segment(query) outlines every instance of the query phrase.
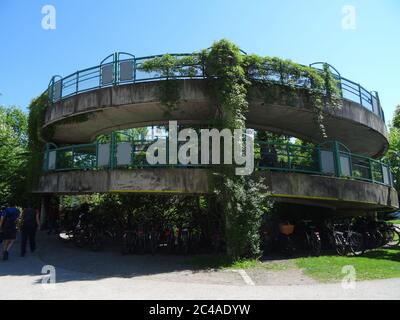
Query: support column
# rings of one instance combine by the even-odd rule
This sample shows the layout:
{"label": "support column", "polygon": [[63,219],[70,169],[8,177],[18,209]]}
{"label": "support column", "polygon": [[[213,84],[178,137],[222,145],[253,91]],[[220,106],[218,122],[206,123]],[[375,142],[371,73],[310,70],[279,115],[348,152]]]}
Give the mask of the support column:
{"label": "support column", "polygon": [[41,229],[45,227],[47,220],[48,222],[48,217],[50,213],[50,196],[42,196],[41,200],[40,219],[40,227]]}

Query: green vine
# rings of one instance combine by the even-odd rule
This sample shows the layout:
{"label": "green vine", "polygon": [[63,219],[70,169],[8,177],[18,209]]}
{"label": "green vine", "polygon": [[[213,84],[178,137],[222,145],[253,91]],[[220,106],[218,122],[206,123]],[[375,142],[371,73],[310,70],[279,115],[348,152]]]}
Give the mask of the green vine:
{"label": "green vine", "polygon": [[[335,79],[326,64],[321,72],[313,68],[300,65],[288,60],[272,57],[262,57],[255,55],[243,55],[237,46],[225,39],[214,43],[210,49],[194,54],[189,57],[179,57],[168,55],[147,60],[140,66],[144,72],[156,72],[163,78],[168,80],[161,82],[160,100],[169,110],[173,110],[179,102],[179,92],[177,83],[172,81],[181,76],[190,77],[196,76],[196,64],[201,67],[210,89],[209,95],[216,104],[216,113],[214,122],[217,127],[232,129],[245,129],[245,121],[249,106],[249,88],[256,86],[260,87],[265,95],[265,101],[269,103],[280,103],[288,105],[296,105],[302,92],[306,94],[314,111],[316,121],[324,138],[327,136],[323,122],[323,112],[326,107],[338,107],[341,103],[340,93]],[[262,214],[268,211],[269,207],[265,199],[268,194],[262,181],[255,181],[249,177],[235,176],[233,167],[220,165],[216,171],[215,192],[220,209],[223,213],[225,220],[225,230],[228,254],[235,259],[260,255],[260,241],[259,230]]]}
{"label": "green vine", "polygon": [[[319,126],[322,137],[327,138],[325,127],[323,123],[324,116],[323,113],[325,107],[335,108],[339,108],[342,102],[339,88],[336,80],[331,73],[327,64],[324,64],[322,71],[295,63],[290,60],[285,60],[275,57],[262,57],[255,55],[249,55],[244,57],[244,67],[246,71],[247,77],[254,85],[260,86],[264,93],[264,99],[266,103],[280,103],[288,105],[295,105],[297,100],[299,91],[305,92],[309,97],[311,106],[313,107],[316,121]],[[281,92],[277,86],[277,84],[280,88]]]}
{"label": "green vine", "polygon": [[[258,257],[260,253],[260,229],[262,217],[267,208],[265,201],[267,195],[264,184],[260,181],[256,182],[253,178],[235,175],[233,166],[220,165],[217,169],[217,178],[215,184],[215,192],[217,200],[225,218],[225,232],[228,255],[235,259],[247,257]],[[205,61],[205,68],[208,80],[212,89],[212,94],[216,101],[218,113],[216,117],[222,128],[245,130],[245,122],[248,109],[247,93],[250,83],[246,78],[243,62],[244,58],[238,47],[226,40],[222,40],[213,44]]]}
{"label": "green vine", "polygon": [[39,175],[40,175],[43,162],[43,156],[46,140],[45,138],[49,138],[51,135],[51,131],[42,129],[45,121],[45,113],[46,109],[50,104],[46,93],[32,100],[29,106],[28,129],[28,169],[28,176],[27,178],[29,190],[32,190],[37,184]]}
{"label": "green vine", "polygon": [[176,110],[179,102],[180,97],[179,93],[178,82],[174,81],[176,78],[183,77],[194,77],[198,71],[196,67],[199,63],[199,55],[195,54],[188,56],[175,56],[168,54],[147,60],[140,64],[137,69],[148,73],[153,72],[157,73],[160,78],[166,79],[165,81],[159,82],[159,97],[161,104],[167,107],[167,113]]}
{"label": "green vine", "polygon": [[50,103],[46,92],[38,97],[32,100],[29,106],[28,129],[28,150],[29,156],[28,167],[28,176],[27,178],[29,191],[30,190],[34,189],[38,182],[38,178],[42,171],[43,165],[45,147],[46,143],[52,140],[54,135],[56,126],[62,125],[64,124],[84,122],[88,120],[88,114],[82,114],[66,118],[57,122],[56,124],[51,124],[43,128],[45,121],[45,117],[46,109],[50,107]]}
{"label": "green vine", "polygon": [[[303,92],[308,98],[308,102],[313,109],[316,122],[323,138],[327,138],[326,130],[324,124],[324,108],[340,108],[342,101],[337,81],[330,71],[328,65],[324,64],[322,70],[298,64],[290,60],[286,60],[275,57],[263,57],[256,55],[243,55],[239,50],[236,55],[225,54],[226,48],[218,48],[212,47],[211,50],[204,50],[199,53],[195,53],[190,56],[173,56],[168,54],[146,60],[139,66],[139,70],[158,73],[159,77],[168,80],[159,82],[160,88],[160,102],[167,107],[168,112],[176,109],[180,98],[178,84],[175,80],[181,77],[195,77],[199,68],[204,72],[204,76],[211,82],[221,77],[228,77],[233,79],[229,82],[221,81],[215,81],[216,85],[221,87],[212,90],[212,96],[223,103],[225,99],[230,99],[241,95],[245,87],[256,86],[261,88],[264,95],[265,103],[277,103],[295,106],[300,98],[299,94]],[[230,117],[236,121],[244,121],[234,116],[234,112],[239,112],[242,107],[248,104],[248,97],[244,97],[239,110],[223,110]],[[227,92],[232,92],[232,97],[220,96]],[[235,46],[226,40],[221,40],[221,43],[229,43]],[[228,107],[231,103],[225,103]],[[223,111],[219,108],[219,112]]]}

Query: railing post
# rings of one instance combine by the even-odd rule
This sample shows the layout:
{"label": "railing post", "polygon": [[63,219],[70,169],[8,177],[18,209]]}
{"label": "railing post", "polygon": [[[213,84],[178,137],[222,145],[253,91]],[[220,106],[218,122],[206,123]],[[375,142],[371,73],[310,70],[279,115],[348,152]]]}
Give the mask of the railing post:
{"label": "railing post", "polygon": [[72,169],[76,168],[75,167],[75,155],[74,146],[72,146]]}
{"label": "railing post", "polygon": [[342,100],[344,97],[343,90],[342,79],[340,75],[338,76],[339,78],[339,84],[341,96]]}
{"label": "railing post", "polygon": [[388,165],[388,171],[389,179],[389,183],[391,187],[394,187],[394,183],[393,178],[391,167],[392,166]]}
{"label": "railing post", "polygon": [[372,161],[369,157],[368,162],[369,160],[369,166],[371,181],[374,182],[374,178],[373,169]]}
{"label": "railing post", "polygon": [[361,86],[362,85],[358,84],[359,93],[360,101],[360,105],[363,106],[362,99],[362,95]]}
{"label": "railing post", "polygon": [[339,156],[340,151],[339,149],[339,145],[337,141],[334,141],[333,150],[334,157],[335,171],[335,175],[338,177],[342,176],[341,175],[340,154]]}
{"label": "railing post", "polygon": [[60,81],[60,100],[62,100],[63,94],[63,79],[62,78],[58,81]]}
{"label": "railing post", "polygon": [[372,112],[375,113],[374,106],[374,97],[370,91],[370,95],[372,110]]}
{"label": "railing post", "polygon": [[54,93],[53,95],[54,89],[54,75],[51,80],[51,84],[50,84],[48,92],[49,98],[53,104],[54,102]]}
{"label": "railing post", "polygon": [[77,71],[76,74],[76,89],[75,94],[77,94],[79,90],[79,71]]}
{"label": "railing post", "polygon": [[290,147],[289,143],[287,143],[286,146],[286,151],[288,159],[288,169],[292,169],[292,164],[291,160]]}
{"label": "railing post", "polygon": [[383,164],[384,163],[380,162],[380,171],[382,179],[382,181],[380,182],[384,183],[384,175],[383,168]]}
{"label": "railing post", "polygon": [[95,166],[97,170],[98,168],[98,160],[99,152],[98,154],[99,148],[99,142],[100,141],[96,140],[96,153]]}
{"label": "railing post", "polygon": [[349,159],[349,163],[350,177],[354,178],[353,177],[353,166],[352,153],[349,152],[348,155]]}
{"label": "railing post", "polygon": [[118,83],[118,59],[119,61],[118,57],[118,53],[114,53],[114,85],[117,85]]}
{"label": "railing post", "polygon": [[115,144],[116,140],[115,136],[115,132],[112,132],[111,135],[110,152],[110,168],[113,169],[115,168]]}
{"label": "railing post", "polygon": [[133,76],[133,81],[135,84],[136,80],[136,68],[137,70],[136,61],[136,57],[134,57],[133,62],[134,73]]}
{"label": "railing post", "polygon": [[318,170],[321,174],[322,172],[322,161],[321,152],[321,148],[318,144],[317,148],[318,160]]}
{"label": "railing post", "polygon": [[49,163],[49,147],[47,142],[45,146],[44,157],[43,170],[46,171],[48,171]]}

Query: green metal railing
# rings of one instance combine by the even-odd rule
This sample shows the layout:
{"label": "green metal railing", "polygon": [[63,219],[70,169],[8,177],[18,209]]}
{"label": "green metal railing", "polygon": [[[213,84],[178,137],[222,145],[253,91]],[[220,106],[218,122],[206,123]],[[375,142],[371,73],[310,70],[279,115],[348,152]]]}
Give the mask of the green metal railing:
{"label": "green metal railing", "polygon": [[[255,156],[255,170],[268,170],[341,177],[375,183],[389,186],[393,185],[392,175],[389,165],[381,161],[359,155],[353,154],[343,145],[335,141],[329,142],[319,145],[302,145],[285,141],[256,141],[254,146]],[[146,162],[146,149],[157,140],[117,140],[114,134],[110,134],[110,139],[102,142],[98,141],[94,143],[57,148],[48,146],[45,152],[43,169],[47,172],[52,171],[93,170],[107,170],[121,168],[136,169],[150,167],[208,167],[204,164],[194,165],[180,165],[173,164],[159,165],[151,165]],[[167,160],[169,155],[168,143],[166,143]],[[199,149],[198,163],[201,163],[201,153]]]}
{"label": "green metal railing", "polygon": [[[166,76],[155,72],[147,72],[142,69],[142,65],[144,61],[157,57],[161,57],[162,55],[143,57],[136,57],[130,53],[119,52],[110,55],[103,60],[99,65],[78,71],[63,78],[57,75],[52,77],[48,87],[48,93],[51,101],[56,102],[76,94],[106,87],[131,83],[147,82],[159,80],[174,79],[201,79],[206,77],[204,65],[200,63],[183,66],[173,71]],[[378,93],[374,91],[368,91],[359,84],[347,79],[343,77],[332,67],[331,68],[336,72],[334,75],[338,81],[338,84],[343,98],[354,102],[374,113],[385,121],[383,110],[381,106]],[[270,72],[261,80],[281,84],[290,81],[290,77],[285,78],[278,72],[274,73]],[[306,78],[297,80],[297,87],[310,87],[312,83],[311,79]],[[172,54],[172,56],[181,57],[191,56],[193,54]],[[313,67],[321,63],[320,62],[309,65]]]}

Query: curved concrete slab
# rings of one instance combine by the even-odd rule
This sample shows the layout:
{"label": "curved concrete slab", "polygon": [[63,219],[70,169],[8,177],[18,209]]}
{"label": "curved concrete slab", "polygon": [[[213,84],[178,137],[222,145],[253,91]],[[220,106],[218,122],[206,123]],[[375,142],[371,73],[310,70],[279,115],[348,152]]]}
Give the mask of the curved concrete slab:
{"label": "curved concrete slab", "polygon": [[[147,168],[149,169],[97,171],[78,171],[55,173],[51,173],[41,176],[36,193],[69,194],[116,192],[128,193],[133,192],[169,194],[207,194],[212,190],[213,176],[211,170],[196,168]],[[325,206],[340,210],[356,211],[361,210],[393,210],[399,207],[397,192],[392,188],[386,186],[359,181],[314,175],[265,171],[260,171],[255,174],[263,177],[266,185],[276,199],[280,201]]]}
{"label": "curved concrete slab", "polygon": [[[170,120],[176,120],[180,123],[205,125],[212,122],[215,117],[217,109],[207,93],[207,85],[206,80],[177,80],[180,94],[180,101],[177,110],[168,110],[159,101],[159,88],[161,81],[123,85],[104,88],[76,95],[65,99],[54,104],[46,111],[45,126],[55,125],[54,142],[69,143],[84,143],[92,141],[98,134],[110,132],[114,130],[151,125],[158,125],[165,124]],[[305,139],[318,144],[323,141],[315,119],[315,115],[306,96],[300,90],[291,102],[285,102],[284,94],[280,94],[282,89],[277,86],[274,88],[282,99],[272,103],[266,103],[264,97],[265,93],[254,86],[249,92],[250,102],[249,112],[247,116],[247,124],[248,128],[264,129]],[[388,147],[387,130],[384,122],[372,112],[351,101],[343,100],[343,107],[339,110],[325,110],[325,125],[329,139],[339,141],[345,144],[352,152],[374,157],[384,154]]]}

